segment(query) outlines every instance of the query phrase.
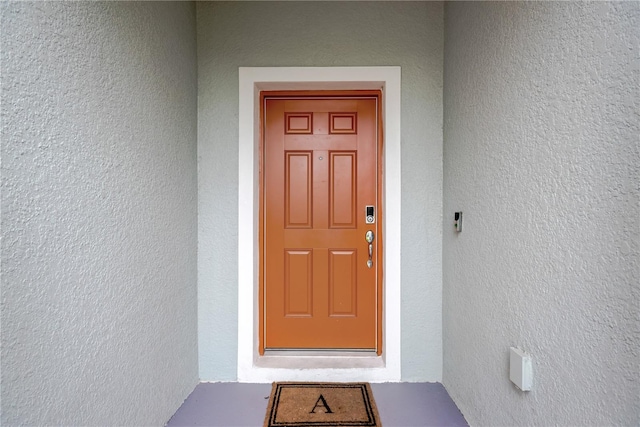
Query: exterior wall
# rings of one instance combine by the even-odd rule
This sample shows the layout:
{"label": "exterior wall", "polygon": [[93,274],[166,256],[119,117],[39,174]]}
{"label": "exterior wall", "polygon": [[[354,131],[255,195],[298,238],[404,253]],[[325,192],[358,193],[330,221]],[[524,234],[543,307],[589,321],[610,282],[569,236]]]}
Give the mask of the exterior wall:
{"label": "exterior wall", "polygon": [[[456,3],[447,3],[445,20],[444,249],[443,258],[444,384],[471,425],[640,425],[638,360],[640,339],[639,168],[638,136],[640,132],[637,56],[639,43],[640,11],[639,3],[554,3]],[[533,391],[524,394],[509,382],[508,346],[519,346],[533,356]],[[464,211],[463,232],[453,232],[453,212]]]}
{"label": "exterior wall", "polygon": [[198,100],[199,222],[199,276],[198,299],[200,376],[203,381],[232,381],[236,379],[237,361],[237,315],[238,119],[238,66],[370,66],[393,65],[402,67],[402,284],[388,284],[402,287],[402,378],[406,381],[440,381],[442,373],[441,297],[442,215],[442,103],[443,9],[442,3],[403,2],[214,2],[197,4],[199,81]]}
{"label": "exterior wall", "polygon": [[1,4],[2,128],[2,244],[1,424],[6,425],[164,425],[197,383],[197,304],[196,47],[195,6],[187,3],[16,3]]}

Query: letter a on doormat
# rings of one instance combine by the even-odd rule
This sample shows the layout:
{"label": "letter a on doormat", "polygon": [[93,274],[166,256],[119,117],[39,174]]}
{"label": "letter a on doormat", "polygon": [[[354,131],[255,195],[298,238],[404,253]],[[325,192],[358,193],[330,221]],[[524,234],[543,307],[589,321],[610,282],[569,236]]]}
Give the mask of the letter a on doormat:
{"label": "letter a on doormat", "polygon": [[273,384],[263,427],[340,427],[344,426],[365,427],[382,427],[371,389],[369,383],[304,383],[281,382]]}

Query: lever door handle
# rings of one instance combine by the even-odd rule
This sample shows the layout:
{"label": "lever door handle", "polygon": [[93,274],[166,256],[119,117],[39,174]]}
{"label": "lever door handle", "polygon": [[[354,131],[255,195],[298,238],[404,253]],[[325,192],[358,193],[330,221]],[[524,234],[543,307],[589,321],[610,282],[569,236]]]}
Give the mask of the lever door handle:
{"label": "lever door handle", "polygon": [[368,230],[365,235],[365,240],[369,243],[368,248],[368,252],[369,258],[367,262],[367,267],[370,268],[373,266],[373,262],[372,258],[373,252],[373,245],[372,243],[375,237],[375,236],[372,230]]}

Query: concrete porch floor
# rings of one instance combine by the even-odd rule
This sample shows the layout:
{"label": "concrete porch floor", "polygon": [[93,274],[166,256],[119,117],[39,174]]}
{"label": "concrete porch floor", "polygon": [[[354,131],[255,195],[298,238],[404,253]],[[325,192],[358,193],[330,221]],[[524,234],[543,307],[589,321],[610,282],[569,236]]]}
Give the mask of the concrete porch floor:
{"label": "concrete porch floor", "polygon": [[[262,427],[272,384],[212,383],[200,383],[169,421],[167,426],[256,427]],[[455,426],[469,426],[441,383],[375,383],[371,385],[383,427]]]}

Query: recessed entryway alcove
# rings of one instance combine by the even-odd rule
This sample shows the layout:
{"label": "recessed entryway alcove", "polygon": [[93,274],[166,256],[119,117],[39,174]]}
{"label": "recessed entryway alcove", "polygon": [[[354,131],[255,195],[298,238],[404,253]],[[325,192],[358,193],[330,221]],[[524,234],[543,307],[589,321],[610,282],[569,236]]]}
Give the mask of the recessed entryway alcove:
{"label": "recessed entryway alcove", "polygon": [[[239,67],[239,143],[238,290],[238,380],[242,382],[270,382],[276,377],[280,380],[318,379],[348,381],[356,380],[379,381],[399,381],[401,377],[401,360],[400,305],[401,279],[400,274],[401,220],[400,107],[401,67]],[[345,353],[321,354],[274,354],[261,358],[258,354],[258,321],[257,317],[258,257],[259,136],[259,93],[264,90],[383,90],[384,165],[383,200],[385,212],[384,228],[385,242],[384,265],[384,294],[383,349],[382,356]]]}

